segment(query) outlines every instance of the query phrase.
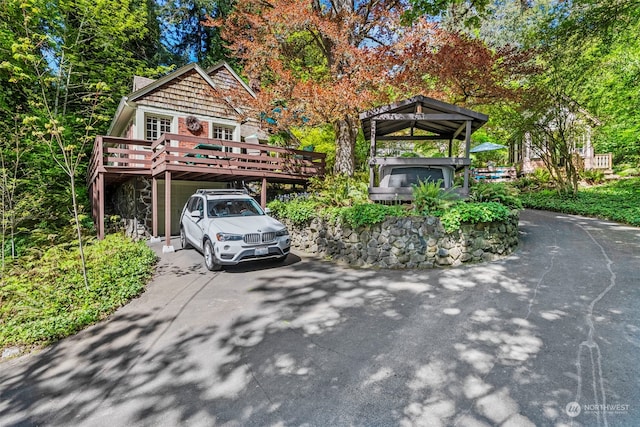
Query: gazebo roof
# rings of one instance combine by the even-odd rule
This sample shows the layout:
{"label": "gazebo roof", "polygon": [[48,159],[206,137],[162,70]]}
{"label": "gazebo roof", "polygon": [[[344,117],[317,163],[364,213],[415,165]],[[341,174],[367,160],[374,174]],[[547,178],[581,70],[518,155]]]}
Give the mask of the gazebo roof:
{"label": "gazebo roof", "polygon": [[[360,118],[365,138],[371,139],[371,121],[376,120],[376,138],[382,139],[399,131],[407,129],[416,129],[430,132],[439,139],[457,139],[464,140],[466,136],[466,122],[471,121],[471,134],[488,122],[488,116],[477,112],[420,95],[408,99],[369,110],[360,114]],[[410,139],[418,139],[417,136]]]}

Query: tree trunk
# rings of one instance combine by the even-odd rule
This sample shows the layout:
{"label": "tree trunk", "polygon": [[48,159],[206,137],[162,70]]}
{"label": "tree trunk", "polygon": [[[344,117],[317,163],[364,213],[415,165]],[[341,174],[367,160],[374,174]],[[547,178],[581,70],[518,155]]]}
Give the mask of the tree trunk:
{"label": "tree trunk", "polygon": [[355,166],[355,147],[358,130],[358,121],[349,116],[345,117],[333,123],[336,136],[336,154],[334,168],[334,173],[350,176],[354,176]]}
{"label": "tree trunk", "polygon": [[86,262],[82,240],[82,235],[81,226],[79,218],[78,206],[77,202],[75,186],[75,178],[73,174],[69,174],[69,178],[70,176],[71,191],[73,207],[73,211],[77,234],[78,240],[78,244],[81,261],[81,265],[84,282],[87,293],[89,290],[89,285],[87,271]]}

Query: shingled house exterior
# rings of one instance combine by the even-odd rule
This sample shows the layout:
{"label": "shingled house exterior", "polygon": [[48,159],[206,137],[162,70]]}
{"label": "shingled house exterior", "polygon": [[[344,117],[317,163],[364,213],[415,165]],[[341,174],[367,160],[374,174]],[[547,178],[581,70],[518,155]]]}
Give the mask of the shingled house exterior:
{"label": "shingled house exterior", "polygon": [[165,235],[166,247],[170,247],[170,235],[179,232],[179,213],[185,201],[197,188],[229,188],[257,181],[260,188],[260,203],[265,206],[268,183],[286,183],[305,184],[310,177],[324,174],[325,154],[269,146],[265,144],[268,136],[257,115],[246,107],[248,99],[256,95],[242,80],[227,63],[223,62],[206,70],[195,64],[187,65],[157,80],[138,77],[134,79],[133,92],[122,99],[106,135],[96,137],[88,172],[88,181],[93,213],[99,237],[104,237],[105,217],[118,214],[136,229],[140,229],[154,237]]}

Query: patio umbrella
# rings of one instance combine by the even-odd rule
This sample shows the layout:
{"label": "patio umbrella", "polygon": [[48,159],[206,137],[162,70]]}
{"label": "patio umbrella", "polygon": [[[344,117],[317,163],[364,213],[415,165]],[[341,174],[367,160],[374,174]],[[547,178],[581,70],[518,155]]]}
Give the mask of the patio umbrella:
{"label": "patio umbrella", "polygon": [[485,142],[475,147],[470,149],[470,153],[475,153],[489,151],[497,150],[507,148],[506,146],[494,143],[489,142]]}

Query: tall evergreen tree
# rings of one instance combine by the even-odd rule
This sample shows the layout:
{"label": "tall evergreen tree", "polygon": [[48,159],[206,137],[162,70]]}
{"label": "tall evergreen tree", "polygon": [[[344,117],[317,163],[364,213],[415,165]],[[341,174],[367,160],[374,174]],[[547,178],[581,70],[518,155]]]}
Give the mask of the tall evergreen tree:
{"label": "tall evergreen tree", "polygon": [[234,0],[178,0],[172,1],[158,0],[158,17],[161,22],[162,29],[161,40],[170,54],[171,62],[176,65],[181,65],[191,62],[196,62],[206,67],[222,60],[234,62],[225,43],[220,36],[219,28],[201,25],[209,18],[225,18],[233,8]]}

